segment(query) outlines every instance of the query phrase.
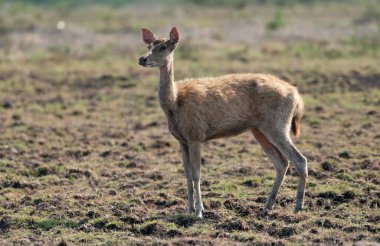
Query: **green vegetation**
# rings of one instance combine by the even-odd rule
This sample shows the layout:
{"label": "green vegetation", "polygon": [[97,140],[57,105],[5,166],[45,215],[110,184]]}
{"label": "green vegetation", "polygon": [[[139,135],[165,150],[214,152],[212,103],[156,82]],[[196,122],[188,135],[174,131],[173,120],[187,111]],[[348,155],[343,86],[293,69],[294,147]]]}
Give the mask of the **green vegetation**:
{"label": "green vegetation", "polygon": [[274,15],[272,20],[271,20],[267,23],[267,27],[269,30],[273,30],[273,31],[278,29],[284,26],[283,13],[281,10],[277,10]]}

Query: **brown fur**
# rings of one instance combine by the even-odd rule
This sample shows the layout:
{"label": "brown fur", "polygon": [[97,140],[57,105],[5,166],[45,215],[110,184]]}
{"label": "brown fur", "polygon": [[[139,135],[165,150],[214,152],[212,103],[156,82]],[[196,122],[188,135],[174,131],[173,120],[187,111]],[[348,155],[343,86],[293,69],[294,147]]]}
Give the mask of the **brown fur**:
{"label": "brown fur", "polygon": [[[299,119],[298,109],[302,104],[297,89],[286,82],[268,74],[232,74],[214,78],[191,79],[179,81],[175,84],[177,91],[174,107],[175,114],[173,121],[178,125],[182,135],[186,137],[186,142],[195,140],[203,142],[214,138],[237,135],[254,127],[261,128],[262,125],[268,124],[272,124],[281,118],[285,118],[290,117],[295,119]],[[292,130],[298,134],[300,125],[299,120],[295,120],[297,131]],[[297,115],[289,115],[293,112],[297,112]],[[293,125],[292,129],[296,129]]]}
{"label": "brown fur", "polygon": [[[296,88],[283,80],[268,74],[233,74],[209,78],[188,79],[174,82],[174,74],[173,51],[178,43],[179,37],[177,30],[173,28],[170,33],[170,39],[157,39],[155,35],[145,28],[142,33],[144,42],[149,45],[149,52],[138,60],[141,66],[158,67],[160,71],[159,92],[159,102],[166,115],[170,131],[176,139],[180,142],[188,188],[189,213],[195,211],[198,217],[202,217],[203,206],[201,201],[200,178],[201,143],[216,138],[234,136],[250,129],[276,167],[276,179],[265,208],[271,209],[288,167],[288,160],[294,164],[299,175],[299,183],[296,200],[296,211],[302,210],[307,173],[307,160],[293,144],[289,136],[290,131],[299,137],[301,126],[300,122],[303,112],[303,102]],[[195,190],[195,207],[193,198]]]}

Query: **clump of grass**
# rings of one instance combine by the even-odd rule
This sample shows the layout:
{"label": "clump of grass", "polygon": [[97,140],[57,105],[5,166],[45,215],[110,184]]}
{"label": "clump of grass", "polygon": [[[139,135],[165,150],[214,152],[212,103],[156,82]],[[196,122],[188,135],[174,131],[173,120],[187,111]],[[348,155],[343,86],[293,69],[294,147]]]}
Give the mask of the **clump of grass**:
{"label": "clump of grass", "polygon": [[60,220],[52,218],[42,218],[44,219],[40,219],[33,222],[31,226],[35,228],[41,228],[39,229],[49,230],[58,226],[68,228],[75,228],[80,224],[77,222],[69,220],[65,221],[66,220]]}
{"label": "clump of grass", "polygon": [[275,13],[271,20],[267,23],[267,29],[271,31],[274,31],[279,29],[284,26],[284,19],[282,10],[278,9]]}
{"label": "clump of grass", "polygon": [[5,159],[0,159],[0,167],[4,167],[7,168],[12,167],[16,164],[11,160]]}

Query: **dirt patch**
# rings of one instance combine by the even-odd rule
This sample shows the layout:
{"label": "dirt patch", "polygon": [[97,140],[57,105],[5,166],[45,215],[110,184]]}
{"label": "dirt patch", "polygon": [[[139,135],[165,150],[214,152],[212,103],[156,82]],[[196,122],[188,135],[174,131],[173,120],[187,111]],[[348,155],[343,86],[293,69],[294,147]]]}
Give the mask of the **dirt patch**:
{"label": "dirt patch", "polygon": [[139,231],[142,235],[162,237],[166,235],[167,231],[166,227],[161,223],[157,222],[151,222],[144,225],[140,227]]}
{"label": "dirt patch", "polygon": [[[226,209],[232,210],[234,211],[241,216],[246,216],[250,214],[250,210],[248,205],[247,204],[248,202],[241,201],[237,200],[226,200],[223,204]],[[243,204],[244,202],[244,206]]]}
{"label": "dirt patch", "polygon": [[351,200],[355,199],[357,195],[354,192],[350,191],[343,192],[342,194],[336,194],[338,193],[331,191],[327,191],[329,192],[322,192],[317,195],[318,198],[329,199],[332,203],[333,204],[338,204],[350,202]]}
{"label": "dirt patch", "polygon": [[207,220],[216,221],[220,221],[221,217],[218,213],[210,211],[205,211],[203,214],[204,218]]}
{"label": "dirt patch", "polygon": [[297,230],[293,227],[289,227],[277,228],[279,227],[275,224],[272,224],[268,229],[268,234],[275,237],[282,238],[287,238],[292,236],[296,234],[297,232]]}
{"label": "dirt patch", "polygon": [[139,224],[143,223],[143,219],[140,217],[134,214],[130,214],[132,215],[127,215],[123,217],[120,218],[120,220],[128,224],[132,225]]}
{"label": "dirt patch", "polygon": [[259,185],[258,183],[251,180],[247,180],[245,181],[242,183],[240,183],[244,186],[249,187],[258,187]]}
{"label": "dirt patch", "polygon": [[183,233],[179,230],[175,229],[171,229],[167,231],[167,236],[170,237],[170,238],[183,236]]}
{"label": "dirt patch", "polygon": [[167,221],[169,221],[174,223],[178,225],[178,226],[185,227],[189,227],[195,224],[195,223],[200,220],[195,216],[191,214],[181,214],[174,216]]}
{"label": "dirt patch", "polygon": [[184,239],[173,242],[172,244],[176,246],[186,245],[197,246],[210,246],[215,245],[214,243],[209,240],[205,239]]}
{"label": "dirt patch", "polygon": [[325,161],[321,163],[321,167],[323,170],[331,172],[331,171],[335,171],[337,166],[335,162],[327,161]]}
{"label": "dirt patch", "polygon": [[251,175],[253,174],[252,169],[253,168],[249,166],[245,166],[243,167],[239,167],[233,168],[225,172],[225,174],[229,175],[238,176],[244,176]]}
{"label": "dirt patch", "polygon": [[323,219],[325,220],[317,220],[316,223],[317,226],[327,228],[329,229],[338,227],[338,225],[334,224],[331,220],[327,219]]}
{"label": "dirt patch", "polygon": [[208,208],[212,209],[216,209],[220,208],[222,204],[221,201],[217,200],[210,200],[212,201],[207,201],[209,202],[205,203],[205,207]]}
{"label": "dirt patch", "polygon": [[248,225],[245,221],[238,219],[230,219],[232,220],[225,221],[221,223],[216,226],[216,229],[224,230],[229,232],[234,231],[244,231],[249,230],[249,226]]}
{"label": "dirt patch", "polygon": [[65,240],[61,240],[57,245],[58,246],[68,246],[67,242]]}
{"label": "dirt patch", "polygon": [[32,190],[37,188],[38,186],[38,184],[34,183],[30,183],[22,182],[15,180],[16,181],[7,180],[5,181],[3,181],[0,185],[0,187],[4,188],[8,188],[8,187],[16,189],[23,189],[27,188],[32,189]]}

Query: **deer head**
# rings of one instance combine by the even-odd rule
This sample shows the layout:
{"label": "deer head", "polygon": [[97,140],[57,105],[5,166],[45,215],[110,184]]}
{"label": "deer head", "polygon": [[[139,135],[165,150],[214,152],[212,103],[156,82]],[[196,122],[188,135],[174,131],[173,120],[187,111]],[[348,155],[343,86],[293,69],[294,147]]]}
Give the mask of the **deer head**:
{"label": "deer head", "polygon": [[149,51],[141,57],[139,59],[139,64],[145,67],[160,67],[168,64],[172,62],[173,58],[173,53],[178,43],[179,39],[179,35],[176,27],[173,27],[170,32],[169,39],[159,39],[155,36],[153,32],[146,28],[142,28],[142,39],[148,46]]}

